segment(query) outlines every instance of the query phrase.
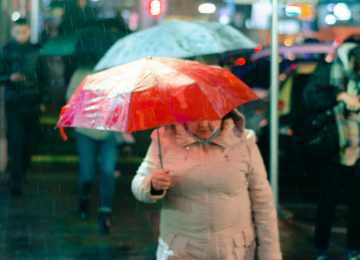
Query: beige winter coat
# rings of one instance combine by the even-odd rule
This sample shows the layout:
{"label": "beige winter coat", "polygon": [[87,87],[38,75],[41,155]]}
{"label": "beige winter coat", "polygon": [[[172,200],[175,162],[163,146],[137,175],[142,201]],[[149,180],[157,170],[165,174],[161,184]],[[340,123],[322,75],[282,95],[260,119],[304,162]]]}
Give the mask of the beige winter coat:
{"label": "beige winter coat", "polygon": [[183,124],[176,125],[176,135],[166,135],[162,129],[160,138],[161,142],[164,169],[170,170],[171,187],[161,195],[155,196],[150,195],[151,183],[151,174],[154,169],[160,169],[156,132],[152,136],[153,140],[145,158],[132,182],[132,191],[136,198],[141,201],[151,203],[161,200],[162,204],[161,215],[159,244],[157,254],[157,259],[217,259],[240,260],[253,258],[255,247],[255,236],[257,239],[259,260],[281,260],[276,210],[272,202],[273,198],[262,159],[255,141],[256,137],[252,131],[244,130],[244,118],[240,115],[235,127],[233,119],[225,120],[221,134],[214,139],[210,144],[202,145],[198,143],[186,133]]}

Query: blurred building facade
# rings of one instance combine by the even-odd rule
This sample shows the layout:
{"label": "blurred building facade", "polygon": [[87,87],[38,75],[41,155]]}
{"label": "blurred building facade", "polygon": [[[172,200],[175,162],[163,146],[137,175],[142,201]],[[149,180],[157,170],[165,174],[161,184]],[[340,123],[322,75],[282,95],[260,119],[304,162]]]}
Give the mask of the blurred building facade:
{"label": "blurred building facade", "polygon": [[[108,0],[88,0],[89,7],[96,9],[98,19],[111,18],[117,17],[125,22],[132,31],[140,30],[171,19],[177,19],[210,22],[211,21],[233,25],[257,42],[265,46],[269,45],[270,29],[270,23],[272,12],[271,1],[238,0]],[[300,43],[306,38],[316,38],[321,41],[333,41],[336,37],[345,38],[352,34],[360,34],[360,3],[356,0],[345,0],[340,2],[329,0],[285,0],[279,2],[279,41],[283,44],[287,39],[287,43]],[[0,41],[3,45],[10,37],[10,28],[11,20],[26,16],[33,25],[33,29],[40,40],[45,37],[51,38],[56,35],[56,28],[65,12],[66,6],[77,0],[1,0],[1,32]],[[158,14],[151,14],[151,8],[152,4],[160,9]]]}

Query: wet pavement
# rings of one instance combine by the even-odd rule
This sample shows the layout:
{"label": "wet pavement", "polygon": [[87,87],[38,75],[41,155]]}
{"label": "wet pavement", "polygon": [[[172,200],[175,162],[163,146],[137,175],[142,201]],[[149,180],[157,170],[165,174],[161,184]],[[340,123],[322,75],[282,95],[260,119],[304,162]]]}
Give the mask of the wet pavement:
{"label": "wet pavement", "polygon": [[[113,230],[109,236],[100,235],[97,230],[96,214],[99,197],[98,192],[98,179],[96,179],[91,196],[90,219],[86,221],[79,221],[73,213],[77,206],[76,192],[77,170],[76,164],[62,163],[47,164],[33,163],[31,170],[28,175],[28,184],[23,195],[16,197],[9,195],[8,174],[1,172],[0,179],[0,260],[27,259],[57,259],[61,260],[80,259],[142,259],[146,260],[155,259],[155,254],[157,243],[159,220],[159,205],[137,202],[131,193],[130,184],[137,166],[133,164],[122,165],[121,170],[122,174],[117,180],[112,216]],[[284,215],[281,211],[279,223],[282,252],[285,260],[305,260],[314,259],[315,250],[312,245],[313,222],[315,215],[315,204],[303,204],[296,199],[295,203],[288,203],[281,204],[282,208],[287,210]],[[345,236],[346,231],[345,227],[346,212],[344,207],[340,206],[337,211],[330,250],[331,260],[338,259],[346,259],[344,254]],[[284,189],[284,194],[290,190]],[[280,188],[280,199],[282,194]]]}
{"label": "wet pavement", "polygon": [[7,179],[8,175],[3,173],[0,185],[0,206],[1,210],[0,221],[0,259],[154,259],[154,250],[156,250],[156,241],[158,234],[158,209],[156,204],[149,204],[139,203],[133,198],[130,189],[131,176],[121,176],[117,182],[117,191],[115,196],[112,216],[114,228],[113,232],[108,236],[100,235],[97,230],[96,216],[98,201],[98,179],[95,183],[91,198],[90,212],[92,217],[87,221],[81,221],[76,218],[74,212],[77,206],[76,191],[77,171],[64,171],[58,166],[50,172],[33,171],[28,174],[29,183],[23,195],[14,197],[9,194]]}

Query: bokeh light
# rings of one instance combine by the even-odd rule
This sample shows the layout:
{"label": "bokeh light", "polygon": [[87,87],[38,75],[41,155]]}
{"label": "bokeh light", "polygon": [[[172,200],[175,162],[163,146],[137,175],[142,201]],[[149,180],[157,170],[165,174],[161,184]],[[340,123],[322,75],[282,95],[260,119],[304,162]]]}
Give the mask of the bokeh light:
{"label": "bokeh light", "polygon": [[216,10],[216,6],[214,4],[210,3],[203,3],[205,4],[201,4],[198,9],[200,13],[214,13]]}
{"label": "bokeh light", "polygon": [[12,21],[16,21],[17,20],[21,17],[19,12],[18,11],[14,11],[16,12],[13,12],[11,17]]}
{"label": "bokeh light", "polygon": [[289,46],[293,45],[293,40],[288,38],[288,39],[285,40],[284,43],[285,46]]}
{"label": "bokeh light", "polygon": [[244,58],[240,58],[237,60],[237,64],[240,66],[241,66],[246,64],[246,60]]}

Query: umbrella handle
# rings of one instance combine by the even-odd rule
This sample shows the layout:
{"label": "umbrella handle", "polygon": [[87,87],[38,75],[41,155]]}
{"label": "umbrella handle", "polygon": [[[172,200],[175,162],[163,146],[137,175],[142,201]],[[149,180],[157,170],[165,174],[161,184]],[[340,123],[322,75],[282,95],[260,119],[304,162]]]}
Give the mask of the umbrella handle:
{"label": "umbrella handle", "polygon": [[159,129],[157,129],[158,144],[159,154],[160,164],[162,170],[163,168],[162,158],[161,149],[160,138],[159,133]]}
{"label": "umbrella handle", "polygon": [[[62,137],[63,141],[67,141],[67,139],[68,139],[66,135],[63,127],[59,127],[61,128],[59,129],[61,137]],[[66,106],[64,107],[62,107],[60,114],[60,119],[62,115],[66,112],[67,108]]]}
{"label": "umbrella handle", "polygon": [[68,139],[66,135],[63,127],[60,127],[59,131],[60,131],[61,136],[64,141],[68,141],[66,140]]}

